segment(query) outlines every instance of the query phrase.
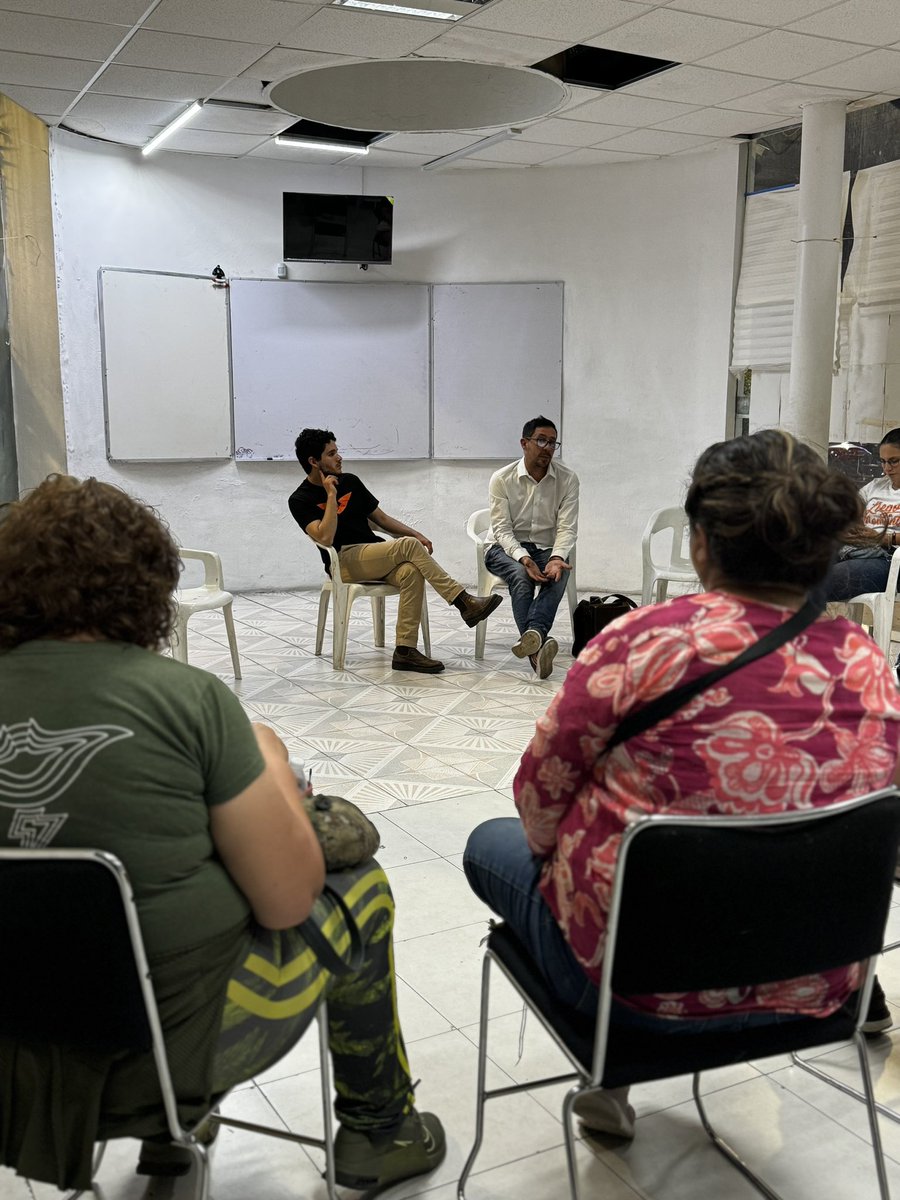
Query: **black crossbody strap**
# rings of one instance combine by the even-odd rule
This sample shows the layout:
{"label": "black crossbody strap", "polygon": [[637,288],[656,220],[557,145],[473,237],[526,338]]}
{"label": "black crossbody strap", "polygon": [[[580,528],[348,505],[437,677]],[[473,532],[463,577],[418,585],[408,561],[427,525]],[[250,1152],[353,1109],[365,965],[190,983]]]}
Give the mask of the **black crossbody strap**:
{"label": "black crossbody strap", "polygon": [[684,706],[698,694],[729,674],[766,655],[794,638],[820,615],[824,607],[821,601],[810,598],[793,616],[780,624],[732,660],[652,701],[639,711],[628,716],[619,725],[603,751],[608,752],[621,743],[654,726]]}

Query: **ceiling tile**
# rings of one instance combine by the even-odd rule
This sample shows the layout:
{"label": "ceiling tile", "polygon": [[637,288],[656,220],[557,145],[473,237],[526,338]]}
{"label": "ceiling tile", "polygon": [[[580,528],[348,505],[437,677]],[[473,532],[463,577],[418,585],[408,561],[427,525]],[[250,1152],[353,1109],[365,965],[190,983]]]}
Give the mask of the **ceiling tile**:
{"label": "ceiling tile", "polygon": [[522,136],[523,140],[532,141],[562,146],[593,146],[607,137],[613,137],[622,132],[626,132],[626,127],[601,125],[597,123],[556,118],[551,118],[528,126]]}
{"label": "ceiling tile", "polygon": [[103,128],[102,136],[117,138],[116,129],[119,123],[133,127],[166,125],[182,111],[184,105],[167,101],[147,100],[138,98],[96,95],[88,92],[66,118],[66,124],[72,123],[99,122]]}
{"label": "ceiling tile", "polygon": [[258,134],[271,136],[284,130],[296,122],[296,117],[278,110],[268,112],[249,109],[240,109],[213,104],[203,106],[197,116],[191,120],[190,127],[214,132]]}
{"label": "ceiling tile", "polygon": [[270,47],[256,44],[210,38],[172,34],[143,29],[138,31],[117,57],[116,62],[126,65],[160,68],[176,71],[222,75],[235,75],[246,69]]}
{"label": "ceiling tile", "polygon": [[373,58],[402,57],[418,49],[444,32],[451,24],[435,20],[398,17],[365,11],[326,7],[317,11],[301,25],[296,40],[301,48]]}
{"label": "ceiling tile", "polygon": [[4,51],[64,57],[102,62],[120,43],[128,31],[123,26],[56,18],[6,11],[2,14],[2,42]]}
{"label": "ceiling tile", "polygon": [[646,98],[620,91],[605,94],[584,105],[569,111],[568,116],[578,121],[587,120],[634,126],[649,125],[694,111],[701,106]]}
{"label": "ceiling tile", "polygon": [[651,161],[655,159],[654,155],[641,154],[618,150],[610,150],[587,148],[582,148],[571,152],[567,153],[552,161],[551,165],[555,167],[574,166],[593,166],[613,164],[618,162],[641,161]]}
{"label": "ceiling tile", "polygon": [[62,114],[78,93],[71,91],[3,84],[0,90],[16,103],[33,113],[40,113],[40,115],[57,117]]}
{"label": "ceiling tile", "polygon": [[371,147],[368,155],[365,160],[365,167],[380,166],[403,169],[405,168],[416,169],[436,155],[431,154],[402,152],[390,149],[385,144],[381,144],[377,147]]}
{"label": "ceiling tile", "polygon": [[811,100],[825,100],[837,98],[846,98],[851,94],[849,89],[838,90],[819,87],[803,82],[792,81],[780,84],[745,97],[732,99],[728,103],[728,107],[753,112],[770,112],[794,118],[800,118],[800,105]]}
{"label": "ceiling tile", "polygon": [[629,20],[633,19],[643,11],[650,11],[652,4],[633,3],[628,0],[567,0],[563,3],[548,3],[544,0],[495,0],[489,7],[465,19],[466,27],[483,28],[566,41],[569,45],[585,41]]}
{"label": "ceiling tile", "polygon": [[845,87],[864,92],[887,92],[894,96],[900,95],[900,50],[879,49],[865,53],[850,62],[833,66],[824,70],[803,76],[803,82],[839,88]]}
{"label": "ceiling tile", "polygon": [[90,21],[131,26],[141,17],[148,7],[147,0],[5,0],[3,7],[8,10]]}
{"label": "ceiling tile", "polygon": [[590,41],[586,44],[619,51],[681,62],[689,62],[757,36],[760,32],[757,26],[665,9],[657,9]]}
{"label": "ceiling tile", "polygon": [[896,0],[846,0],[836,6],[792,24],[789,28],[798,32],[852,42],[866,43],[873,46],[882,46],[896,41],[900,32],[900,11]]}
{"label": "ceiling tile", "polygon": [[858,45],[779,30],[766,33],[749,42],[702,59],[699,65],[721,71],[739,71],[751,75],[764,75],[774,79],[792,79],[845,60],[859,54],[862,50]]}
{"label": "ceiling tile", "polygon": [[67,117],[64,124],[66,128],[91,137],[100,138],[125,146],[142,147],[157,130],[155,126],[144,125],[139,122],[134,124],[119,119],[112,128],[103,121],[85,117],[79,118],[73,113],[71,118]]}
{"label": "ceiling tile", "polygon": [[469,156],[469,161],[482,159],[490,161],[516,163],[523,165],[532,165],[550,160],[565,152],[565,148],[532,142],[526,142],[519,139],[512,140],[495,144],[482,151]]}
{"label": "ceiling tile", "polygon": [[257,134],[232,134],[213,132],[185,127],[178,131],[160,147],[160,153],[167,151],[177,151],[206,154],[214,154],[229,157],[241,157],[260,145],[262,138]]}
{"label": "ceiling tile", "polygon": [[30,86],[80,90],[97,71],[97,62],[86,61],[7,52],[0,50],[0,91],[7,84],[19,84]]}
{"label": "ceiling tile", "polygon": [[757,131],[768,126],[772,119],[772,114],[735,110],[724,108],[707,108],[670,120],[656,123],[655,128],[682,133],[704,134],[715,137],[730,137]]}
{"label": "ceiling tile", "polygon": [[432,158],[446,154],[470,145],[481,136],[468,133],[444,132],[446,133],[401,133],[392,135],[379,145],[387,149],[422,154]]}
{"label": "ceiling tile", "polygon": [[686,65],[662,72],[627,86],[619,91],[652,98],[668,99],[700,106],[716,105],[763,89],[776,83],[775,79],[708,69],[698,65]]}
{"label": "ceiling tile", "polygon": [[281,0],[253,0],[252,10],[248,8],[247,0],[163,0],[145,23],[145,28],[174,33],[207,36],[212,30],[217,38],[246,41],[250,34],[255,42],[270,44],[287,40],[293,36],[314,10],[306,5],[285,3]]}
{"label": "ceiling tile", "polygon": [[127,66],[114,62],[104,70],[100,77],[91,87],[91,94],[126,96],[160,100],[186,101],[204,98],[223,83],[222,77]]}
{"label": "ceiling tile", "polygon": [[567,84],[568,97],[558,112],[566,112],[587,102],[608,94],[607,90]]}
{"label": "ceiling tile", "polygon": [[274,82],[313,67],[347,63],[359,60],[351,56],[329,54],[282,47],[274,47],[255,62],[245,71],[222,85],[215,93],[216,98],[257,102],[268,101],[267,88]]}
{"label": "ceiling tile", "polygon": [[715,139],[703,136],[669,132],[657,129],[636,129],[629,133],[622,135],[603,144],[603,148],[609,150],[619,149],[631,152],[652,155],[666,155],[697,147]]}
{"label": "ceiling tile", "polygon": [[689,11],[776,27],[784,25],[827,7],[833,0],[669,0],[668,8]]}
{"label": "ceiling tile", "polygon": [[464,26],[458,26],[447,31],[420,49],[417,55],[445,58],[460,58],[472,61],[510,65],[532,65],[567,48],[569,44],[563,41],[554,41],[486,30],[469,30]]}

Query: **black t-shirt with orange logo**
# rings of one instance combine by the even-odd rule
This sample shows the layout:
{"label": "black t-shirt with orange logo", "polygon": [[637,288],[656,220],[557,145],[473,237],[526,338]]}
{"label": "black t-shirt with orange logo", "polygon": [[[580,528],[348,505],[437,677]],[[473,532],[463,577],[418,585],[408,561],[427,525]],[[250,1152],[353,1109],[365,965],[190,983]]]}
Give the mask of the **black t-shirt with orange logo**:
{"label": "black t-shirt with orange logo", "polygon": [[[383,541],[372,530],[368,523],[368,517],[378,506],[378,501],[357,476],[344,472],[337,479],[337,490],[338,514],[333,546],[337,552],[346,546]],[[289,498],[289,510],[304,532],[311,523],[323,518],[326,502],[326,493],[323,487],[312,484],[307,477]],[[328,555],[320,549],[320,553],[327,570],[329,563]]]}

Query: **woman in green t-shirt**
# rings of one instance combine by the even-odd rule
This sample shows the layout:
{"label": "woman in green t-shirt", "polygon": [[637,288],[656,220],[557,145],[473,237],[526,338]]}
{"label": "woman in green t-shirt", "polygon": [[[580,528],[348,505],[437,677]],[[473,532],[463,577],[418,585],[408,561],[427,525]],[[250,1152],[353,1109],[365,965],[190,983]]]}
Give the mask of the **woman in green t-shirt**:
{"label": "woman in green t-shirt", "polygon": [[[446,1140],[437,1117],[414,1110],[411,1079],[396,1008],[391,946],[393,903],[386,877],[374,860],[330,878],[357,921],[366,950],[360,970],[336,978],[317,961],[297,926],[311,916],[339,953],[347,953],[349,936],[342,913],[320,894],[325,876],[321,849],[303,808],[284,744],[269,727],[251,725],[234,694],[213,675],[159,654],[171,638],[175,608],[172,597],[181,569],[177,547],[154,511],[107,483],[52,475],[0,519],[0,740],[5,767],[0,776],[0,843],[29,846],[22,829],[43,829],[41,846],[102,848],[122,858],[133,885],[182,1117],[188,1124],[207,1111],[212,1098],[275,1063],[300,1038],[326,994],[340,1125],[335,1144],[338,1183],[359,1189],[378,1187],[432,1170],[444,1157]],[[143,1058],[112,1064],[101,1081],[103,1105],[97,1136],[144,1136],[139,1172],[180,1173],[183,1151],[168,1144],[151,1062]],[[32,1070],[28,1084],[14,1075],[23,1056],[0,1055],[0,1094],[15,1095],[23,1113],[42,1111],[34,1093],[51,1082]],[[56,1183],[55,1164],[22,1160],[22,1146],[0,1138],[0,1161]]]}

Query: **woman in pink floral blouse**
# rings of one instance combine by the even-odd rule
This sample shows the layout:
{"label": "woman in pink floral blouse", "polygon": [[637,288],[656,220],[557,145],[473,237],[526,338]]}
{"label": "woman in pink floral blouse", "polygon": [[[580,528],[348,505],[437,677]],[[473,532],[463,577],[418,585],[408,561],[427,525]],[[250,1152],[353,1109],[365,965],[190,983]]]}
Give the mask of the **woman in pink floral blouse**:
{"label": "woman in pink floral blouse", "polygon": [[[814,452],[781,431],[770,430],[709,447],[695,467],[685,506],[691,529],[691,554],[704,591],[639,609],[612,623],[584,649],[537,727],[515,778],[514,794],[519,816],[486,822],[471,834],[464,865],[473,889],[514,928],[563,1002],[585,1013],[595,1010],[610,892],[622,830],[642,814],[655,812],[749,814],[826,806],[887,785],[896,773],[900,732],[900,695],[884,656],[856,623],[821,616],[793,640],[708,688],[671,717],[604,753],[607,742],[622,719],[661,695],[730,661],[791,615],[823,580],[840,536],[860,519],[860,500],[850,480],[828,469]],[[834,1012],[856,988],[856,968],[725,992],[618,998],[616,1018],[631,1025],[670,1023],[674,1033],[728,1020],[732,1026]],[[585,1096],[575,1108],[589,1126],[629,1137],[633,1132],[633,1113],[623,1096],[602,1093]]]}

